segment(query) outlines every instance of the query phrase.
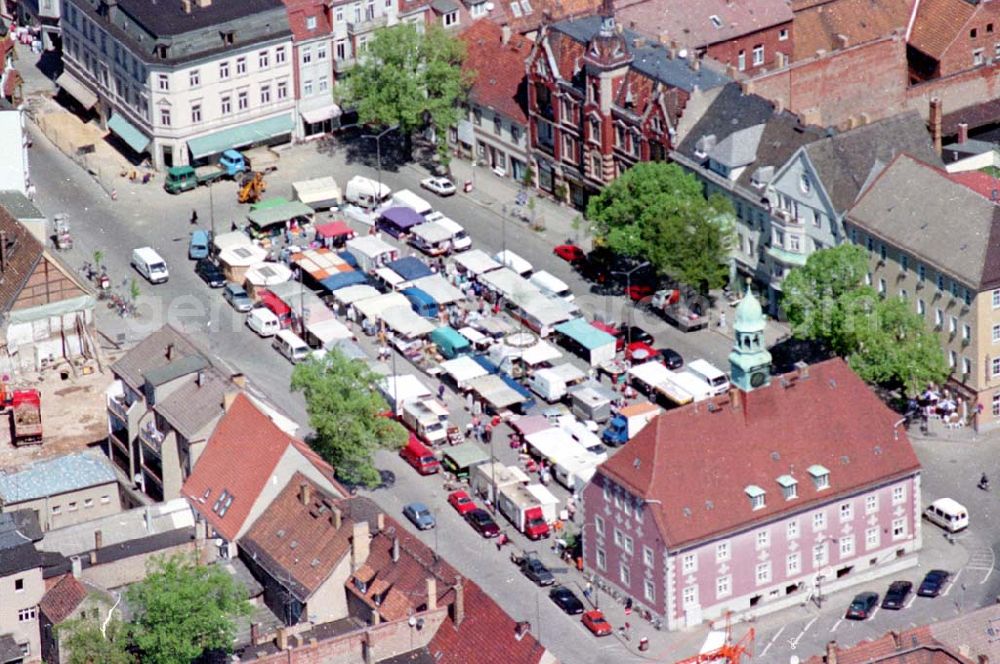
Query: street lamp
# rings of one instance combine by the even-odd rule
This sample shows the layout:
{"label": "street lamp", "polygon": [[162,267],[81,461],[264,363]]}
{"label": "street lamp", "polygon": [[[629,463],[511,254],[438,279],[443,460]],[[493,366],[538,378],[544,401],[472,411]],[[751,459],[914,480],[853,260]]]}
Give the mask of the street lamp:
{"label": "street lamp", "polygon": [[362,138],[372,139],[376,141],[377,159],[378,182],[379,186],[378,195],[381,199],[382,190],[381,173],[381,152],[380,147],[381,139],[386,135],[400,128],[399,125],[392,125],[376,135],[370,135],[366,134],[362,135]]}
{"label": "street lamp", "polygon": [[[641,269],[650,266],[650,261],[645,261],[627,271],[615,271],[610,274],[615,275],[624,275],[626,278],[626,297],[631,301],[631,278],[632,274]],[[635,306],[633,301],[633,306],[628,308],[628,318],[627,322],[628,330],[627,343],[631,344],[632,308]]]}

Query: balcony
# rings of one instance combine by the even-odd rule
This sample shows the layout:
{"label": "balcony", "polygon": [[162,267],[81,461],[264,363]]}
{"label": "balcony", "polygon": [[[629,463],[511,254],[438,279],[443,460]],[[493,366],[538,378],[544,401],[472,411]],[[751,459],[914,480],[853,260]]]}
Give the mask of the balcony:
{"label": "balcony", "polygon": [[384,15],[370,17],[366,16],[360,21],[355,22],[350,20],[347,24],[349,35],[356,35],[369,33],[378,28],[386,27],[388,23],[388,16]]}
{"label": "balcony", "polygon": [[334,71],[337,73],[345,72],[354,67],[357,62],[357,58],[352,57],[348,58],[334,59]]}
{"label": "balcony", "polygon": [[135,407],[136,401],[130,403],[125,391],[124,385],[120,380],[116,380],[110,385],[106,391],[107,403],[107,408],[124,423],[128,424],[130,415]]}
{"label": "balcony", "polygon": [[803,220],[792,215],[791,211],[776,209],[773,214],[775,221],[782,225],[787,225],[800,226],[803,224]]}
{"label": "balcony", "polygon": [[142,442],[159,454],[166,436],[166,434],[157,428],[153,419],[150,419],[142,424],[139,431],[139,436]]}

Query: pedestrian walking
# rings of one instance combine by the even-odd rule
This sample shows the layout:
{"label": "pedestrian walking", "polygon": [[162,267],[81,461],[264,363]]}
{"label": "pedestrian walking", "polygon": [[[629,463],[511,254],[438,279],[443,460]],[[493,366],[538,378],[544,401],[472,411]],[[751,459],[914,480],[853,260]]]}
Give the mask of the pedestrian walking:
{"label": "pedestrian walking", "polygon": [[472,393],[468,392],[466,396],[466,410],[471,412],[473,409],[474,399]]}
{"label": "pedestrian walking", "polygon": [[443,400],[443,399],[445,392],[445,384],[441,383],[438,388],[438,396],[439,400]]}
{"label": "pedestrian walking", "polygon": [[191,225],[197,225],[198,221],[198,215],[197,210],[193,210],[191,216],[190,221]]}
{"label": "pedestrian walking", "polygon": [[483,442],[487,444],[491,443],[492,437],[492,431],[493,431],[491,426],[487,425],[483,431]]}

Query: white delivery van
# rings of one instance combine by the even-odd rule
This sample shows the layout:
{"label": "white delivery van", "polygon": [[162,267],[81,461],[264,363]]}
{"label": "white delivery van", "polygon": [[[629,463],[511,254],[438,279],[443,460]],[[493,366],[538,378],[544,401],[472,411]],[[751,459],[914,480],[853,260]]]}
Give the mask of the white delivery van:
{"label": "white delivery van", "polygon": [[456,252],[460,252],[470,249],[472,245],[472,241],[464,228],[460,224],[438,212],[433,212],[426,216],[429,221],[433,221],[452,234],[450,239],[452,250]]}
{"label": "white delivery van", "polygon": [[502,265],[509,268],[524,278],[528,278],[533,271],[533,267],[529,262],[510,250],[505,250],[497,253],[493,258]]}
{"label": "white delivery van", "polygon": [[344,197],[347,202],[369,209],[377,208],[390,199],[391,191],[386,185],[362,176],[356,175],[349,180],[345,188]]}
{"label": "white delivery van", "polygon": [[265,307],[259,307],[251,310],[246,319],[246,325],[252,330],[262,337],[267,337],[274,336],[281,329],[281,325],[277,316],[269,309]]}
{"label": "white delivery van", "polygon": [[167,266],[164,260],[156,251],[149,247],[143,247],[134,250],[132,255],[131,262],[132,267],[151,283],[156,284],[162,283],[167,281],[169,276]]}
{"label": "white delivery van", "polygon": [[425,218],[433,212],[432,206],[422,198],[411,191],[403,189],[397,192],[392,195],[392,205],[409,208],[413,210]]}
{"label": "white delivery van", "polygon": [[949,498],[942,498],[935,501],[925,509],[924,514],[925,518],[952,533],[965,529],[969,524],[968,510],[962,505],[953,499]]}
{"label": "white delivery van", "polygon": [[546,271],[540,271],[535,273],[529,278],[529,282],[541,290],[545,295],[558,298],[566,302],[573,302],[574,296],[567,284],[550,273]]}
{"label": "white delivery van", "polygon": [[277,332],[274,337],[272,345],[280,354],[293,363],[297,363],[306,359],[310,356],[311,350],[305,342],[297,335],[290,330],[285,329]]}
{"label": "white delivery van", "polygon": [[718,395],[724,394],[730,389],[730,382],[728,376],[722,371],[703,359],[699,359],[691,362],[686,367],[687,371],[706,383],[710,386],[713,394]]}
{"label": "white delivery van", "polygon": [[567,393],[567,384],[559,373],[551,369],[544,368],[534,372],[528,382],[529,389],[549,403],[551,403],[561,400]]}

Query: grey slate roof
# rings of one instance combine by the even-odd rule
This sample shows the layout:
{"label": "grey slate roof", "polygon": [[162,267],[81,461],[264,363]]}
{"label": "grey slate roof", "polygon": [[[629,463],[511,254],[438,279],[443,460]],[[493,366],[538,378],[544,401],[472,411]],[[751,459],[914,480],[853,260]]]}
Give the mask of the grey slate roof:
{"label": "grey slate roof", "polygon": [[709,151],[709,155],[713,160],[730,168],[736,168],[753,163],[756,159],[757,148],[765,128],[765,124],[759,124],[732,133]]}
{"label": "grey slate roof", "polygon": [[916,111],[904,113],[815,142],[806,147],[807,154],[834,206],[840,212],[849,209],[879,163],[888,164],[899,154],[906,153],[919,160],[935,166],[943,166],[941,159],[934,150],[930,135],[923,120]]}
{"label": "grey slate roof", "polygon": [[21,662],[23,658],[20,647],[10,634],[0,635],[0,664],[6,664],[12,662]]}
{"label": "grey slate roof", "polygon": [[[632,68],[653,79],[689,92],[697,88],[703,90],[711,89],[725,84],[731,80],[726,76],[703,66],[696,70],[692,69],[687,60],[682,58],[671,58],[666,47],[657,43],[650,43],[635,31],[624,29],[622,34],[633,57]],[[552,24],[551,29],[561,32],[574,40],[585,44],[598,34],[602,20],[601,16],[593,15]],[[641,40],[642,46],[635,46],[635,39]]]}
{"label": "grey slate roof", "polygon": [[739,83],[727,83],[709,107],[688,133],[676,151],[692,159],[699,159],[694,155],[696,144],[701,137],[715,134],[718,144],[734,132],[766,122],[774,116],[774,107],[769,101],[757,95],[743,94]]}
{"label": "grey slate roof", "polygon": [[1000,284],[1000,207],[970,188],[950,179],[946,172],[923,163],[906,155],[901,155],[879,175],[849,212],[848,221],[900,248],[941,271],[953,275],[976,290],[994,288]]}
{"label": "grey slate roof", "polygon": [[200,434],[205,437],[224,412],[223,403],[225,394],[235,389],[227,375],[212,366],[202,372],[201,384],[193,377],[162,400],[157,402],[154,409],[164,417],[174,429],[189,441],[198,438]]}
{"label": "grey slate roof", "polygon": [[[146,379],[145,373],[163,367],[182,356],[201,355],[200,351],[183,335],[168,324],[148,336],[130,350],[111,366],[112,372],[136,391],[141,391]],[[167,360],[167,348],[172,344],[172,360]]]}
{"label": "grey slate roof", "polygon": [[173,360],[162,366],[151,369],[145,372],[146,381],[153,386],[159,386],[183,376],[201,371],[209,366],[208,359],[198,354],[186,356]]}
{"label": "grey slate roof", "polygon": [[0,500],[9,505],[60,494],[116,481],[116,475],[107,458],[100,453],[80,452],[36,462],[17,472],[8,472],[0,471]]}
{"label": "grey slate roof", "polygon": [[36,549],[33,543],[25,543],[3,550],[0,556],[0,578],[42,566],[42,556]]}
{"label": "grey slate roof", "polygon": [[193,7],[191,13],[185,13],[180,0],[118,0],[118,7],[155,36],[172,36],[241,19],[270,10],[284,9],[282,0],[214,0],[206,7]]}
{"label": "grey slate roof", "polygon": [[0,513],[0,550],[25,543],[37,541],[42,538],[42,532],[38,520],[38,515],[34,510],[24,509],[17,509]]}
{"label": "grey slate roof", "polygon": [[434,11],[439,14],[445,14],[459,10],[459,5],[453,0],[432,0],[431,6]]}
{"label": "grey slate roof", "polygon": [[45,219],[45,215],[36,207],[28,197],[18,191],[6,191],[0,191],[0,206],[3,206],[15,219],[22,220],[32,220]]}

